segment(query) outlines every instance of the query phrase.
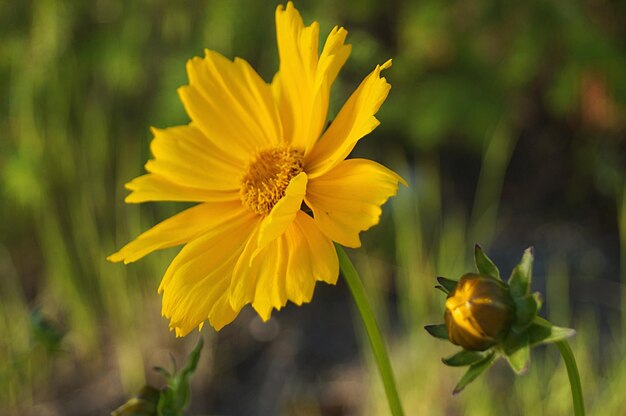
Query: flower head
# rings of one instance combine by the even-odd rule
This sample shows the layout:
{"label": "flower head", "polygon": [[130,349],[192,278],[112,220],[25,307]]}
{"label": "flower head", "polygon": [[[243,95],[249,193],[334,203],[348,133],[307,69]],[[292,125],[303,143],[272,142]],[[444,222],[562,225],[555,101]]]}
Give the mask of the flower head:
{"label": "flower head", "polygon": [[132,191],[125,201],[131,203],[154,201],[190,201],[198,204],[156,225],[109,257],[111,261],[133,262],[155,250],[185,244],[165,273],[159,288],[163,296],[162,312],[178,335],[183,336],[207,320],[218,330],[235,319],[242,307],[249,303],[265,321],[273,310],[282,308],[288,300],[298,305],[311,301],[316,280],[334,284],[338,277],[338,260],[332,241],[351,248],[360,246],[359,233],[378,223],[382,204],[397,192],[398,184],[405,183],[396,173],[373,161],[362,159],[345,160],[358,141],[379,125],[375,115],[391,88],[380,73],[391,65],[391,60],[378,66],[366,77],[344,105],[329,127],[325,129],[331,86],[352,50],[345,42],[347,30],[337,27],[332,30],[318,56],[318,22],[306,26],[291,2],[276,9],[276,28],[280,66],[270,85],[266,83],[245,60],[236,58],[232,61],[215,52],[206,50],[204,58],[193,58],[186,64],[190,84],[179,88],[179,95],[191,120],[190,124],[163,129],[153,129],[151,148],[154,158],[146,164],[147,174],[134,179],[125,186]]}
{"label": "flower head", "polygon": [[502,281],[499,270],[479,246],[475,246],[475,262],[478,273],[467,273],[457,281],[439,277],[437,287],[447,295],[444,314],[445,324],[429,325],[424,327],[432,336],[449,341],[464,348],[450,357],[442,359],[443,363],[449,366],[470,366],[453,391],[458,393],[490,367],[499,356],[505,357],[512,369],[518,374],[524,373],[528,368],[530,360],[530,348],[536,345],[557,342],[574,335],[574,330],[555,326],[537,315],[541,305],[541,298],[538,292],[531,294],[530,289],[532,266],[534,258],[532,247],[526,250],[520,262],[513,270],[507,282]]}
{"label": "flower head", "polygon": [[514,316],[514,304],[508,289],[502,282],[489,276],[469,273],[462,277],[445,302],[445,312],[444,316],[449,338],[452,343],[463,347],[468,350],[484,350],[496,344],[503,339],[507,332]]}

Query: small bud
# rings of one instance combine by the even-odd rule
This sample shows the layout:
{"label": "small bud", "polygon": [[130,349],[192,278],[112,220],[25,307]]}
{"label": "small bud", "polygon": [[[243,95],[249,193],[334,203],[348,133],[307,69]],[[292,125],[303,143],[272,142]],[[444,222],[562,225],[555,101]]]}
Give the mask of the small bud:
{"label": "small bud", "polygon": [[459,281],[456,287],[448,296],[445,305],[445,321],[448,331],[448,337],[451,342],[468,350],[481,351],[495,345],[504,339],[515,316],[513,301],[507,286],[500,281],[485,275],[469,273],[463,276]]}

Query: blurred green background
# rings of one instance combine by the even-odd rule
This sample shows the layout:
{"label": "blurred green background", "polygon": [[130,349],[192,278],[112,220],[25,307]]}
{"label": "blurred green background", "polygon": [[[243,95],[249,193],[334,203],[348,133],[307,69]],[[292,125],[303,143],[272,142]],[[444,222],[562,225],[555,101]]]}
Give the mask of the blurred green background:
{"label": "blurred green background", "polygon": [[[555,348],[537,348],[529,374],[516,379],[505,365],[497,366],[459,396],[449,394],[463,371],[444,367],[438,360],[455,349],[428,337],[422,325],[441,321],[443,299],[433,288],[437,274],[454,278],[471,269],[472,244],[480,242],[506,275],[528,245],[536,247],[534,288],[545,295],[544,317],[579,330],[573,342],[590,415],[618,415],[626,408],[626,116],[626,2],[603,0],[505,2],[496,0],[344,1],[297,1],[306,24],[318,19],[323,38],[336,23],[347,27],[353,53],[333,89],[331,116],[373,66],[391,57],[395,65],[385,74],[393,88],[379,115],[383,125],[359,144],[356,154],[372,157],[401,173],[411,184],[386,206],[380,225],[364,234],[362,249],[352,252],[385,330],[407,415],[570,415],[570,390]],[[157,285],[176,249],[160,252],[128,267],[107,263],[104,257],[151,225],[182,208],[179,204],[124,205],[123,183],[140,174],[149,155],[149,126],[165,127],[188,122],[175,88],[186,83],[185,61],[208,48],[249,60],[268,81],[278,67],[273,19],[276,2],[252,0],[167,1],[163,0],[40,0],[0,1],[0,415],[107,415],[147,381],[159,385],[153,366],[167,366],[170,351],[181,364],[199,335],[176,340],[161,315]],[[201,334],[207,341],[193,385],[192,414],[255,415],[383,415],[389,412],[364,335],[345,285],[334,287],[318,284],[312,304],[298,308],[291,305],[263,325],[248,308],[220,334],[207,327]]]}

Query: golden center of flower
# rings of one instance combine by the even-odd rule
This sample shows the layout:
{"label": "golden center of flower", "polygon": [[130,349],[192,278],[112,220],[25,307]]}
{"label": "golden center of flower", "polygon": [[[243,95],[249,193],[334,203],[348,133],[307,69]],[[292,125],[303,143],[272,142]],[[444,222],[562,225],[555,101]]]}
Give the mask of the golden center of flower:
{"label": "golden center of flower", "polygon": [[260,151],[249,165],[241,183],[240,196],[243,204],[254,212],[263,215],[267,215],[278,201],[282,198],[291,179],[303,171],[303,152],[288,147],[279,147]]}

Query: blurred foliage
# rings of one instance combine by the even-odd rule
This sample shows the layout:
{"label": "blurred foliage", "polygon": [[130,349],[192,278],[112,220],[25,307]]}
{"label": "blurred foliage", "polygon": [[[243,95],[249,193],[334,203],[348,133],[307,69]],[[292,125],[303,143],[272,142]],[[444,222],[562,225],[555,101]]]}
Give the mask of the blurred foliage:
{"label": "blurred foliage", "polygon": [[60,351],[62,341],[65,335],[64,331],[60,329],[56,323],[44,316],[40,309],[35,309],[30,315],[31,332],[33,336],[35,344],[43,346],[46,351],[51,353],[55,353]]}
{"label": "blurred foliage", "polygon": [[189,382],[191,376],[196,369],[204,343],[202,338],[200,338],[194,349],[190,354],[186,366],[178,373],[176,369],[176,363],[172,357],[172,371],[170,372],[161,367],[154,368],[165,377],[166,383],[163,388],[157,389],[149,385],[144,386],[136,397],[132,398],[110,414],[113,416],[180,416],[188,406],[191,398],[191,394]]}
{"label": "blurred foliage", "polygon": [[[63,407],[54,400],[99,378],[112,366],[109,384],[118,386],[117,392],[86,402],[99,414],[125,393],[144,385],[145,348],[168,341],[167,324],[158,315],[157,283],[169,259],[166,253],[127,268],[106,263],[105,256],[159,219],[180,209],[178,205],[125,206],[123,183],[140,173],[149,153],[149,125],[164,127],[188,122],[175,90],[186,82],[184,62],[207,48],[249,60],[267,81],[277,68],[273,15],[276,2],[252,0],[97,0],[91,1],[29,0],[16,2],[0,1],[0,132],[0,332],[0,412],[14,413],[46,400]],[[411,332],[439,313],[437,302],[429,297],[432,278],[437,274],[455,276],[467,268],[466,248],[475,241],[493,242],[503,224],[515,227],[515,222],[499,213],[509,192],[528,195],[514,202],[514,212],[573,221],[581,217],[597,219],[596,233],[621,247],[622,277],[626,283],[626,182],[624,178],[626,118],[626,2],[599,0],[506,2],[495,0],[444,1],[440,0],[376,2],[372,0],[297,1],[306,23],[319,20],[323,37],[338,22],[348,29],[353,52],[332,93],[331,114],[335,112],[357,84],[375,65],[393,57],[395,66],[385,74],[394,88],[379,115],[384,124],[356,150],[377,153],[413,183],[392,205],[394,215],[366,237],[372,251],[380,250],[387,263],[376,271],[397,274],[399,318],[405,328],[396,350],[403,358],[400,385],[412,386],[411,397],[423,397],[428,388],[436,399],[438,383],[415,383],[415,374],[440,374],[438,367],[416,366],[426,355],[439,356],[441,351]],[[580,354],[589,357],[585,371],[600,388],[586,390],[609,412],[623,404],[614,393],[626,376],[622,362],[615,361],[610,374],[596,369],[590,337],[579,340]],[[559,400],[546,404],[544,389],[560,394],[548,371],[555,369],[547,357],[545,373],[533,373],[517,392],[529,403],[513,403],[529,413],[563,414]],[[30,315],[36,305],[67,333],[61,343],[71,354],[53,359],[42,351],[31,352],[33,335],[52,345],[61,337]],[[594,273],[605,275],[620,266],[615,257],[591,246],[583,257],[565,245],[559,257],[582,259]],[[466,407],[467,414],[510,414],[483,388],[485,400]],[[427,400],[407,406],[417,414],[438,414],[438,403]],[[86,414],[91,410],[79,407],[57,411],[61,414]],[[441,375],[442,393],[453,382]],[[56,371],[65,382],[49,383]],[[568,269],[559,268],[567,286]],[[619,235],[614,222],[620,214]],[[624,300],[620,307],[626,323]]]}
{"label": "blurred foliage", "polygon": [[411,142],[423,149],[437,146],[448,137],[480,146],[486,132],[503,118],[517,130],[531,123],[542,109],[548,114],[573,123],[582,122],[606,129],[624,130],[624,105],[626,98],[626,62],[624,51],[623,5],[600,2],[559,2],[531,1],[513,5],[505,2],[477,0],[455,3],[436,1],[415,2],[402,11],[397,36],[398,61],[407,61],[399,85],[413,86],[403,97],[407,101],[397,108],[386,108],[400,120],[411,120],[406,125]]}

